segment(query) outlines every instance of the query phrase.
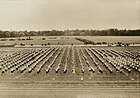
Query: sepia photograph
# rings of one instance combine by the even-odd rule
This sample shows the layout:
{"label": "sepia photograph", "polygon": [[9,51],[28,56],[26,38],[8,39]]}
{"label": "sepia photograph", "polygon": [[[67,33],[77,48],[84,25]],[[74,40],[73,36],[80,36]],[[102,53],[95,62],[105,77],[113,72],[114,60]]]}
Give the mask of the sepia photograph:
{"label": "sepia photograph", "polygon": [[140,0],[0,0],[0,98],[140,98]]}

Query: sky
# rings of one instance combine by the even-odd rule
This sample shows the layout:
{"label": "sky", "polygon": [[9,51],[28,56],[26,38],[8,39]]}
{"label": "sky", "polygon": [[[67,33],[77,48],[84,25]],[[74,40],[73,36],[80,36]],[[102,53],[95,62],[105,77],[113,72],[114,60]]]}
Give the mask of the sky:
{"label": "sky", "polygon": [[0,0],[0,30],[51,30],[55,29],[59,30],[76,29],[107,29],[111,28],[124,29],[140,29],[140,0]]}

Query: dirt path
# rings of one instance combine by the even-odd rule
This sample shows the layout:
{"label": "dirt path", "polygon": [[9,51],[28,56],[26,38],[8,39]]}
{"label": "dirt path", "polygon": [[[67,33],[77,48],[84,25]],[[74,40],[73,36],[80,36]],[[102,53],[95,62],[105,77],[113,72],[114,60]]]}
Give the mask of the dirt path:
{"label": "dirt path", "polygon": [[71,88],[67,88],[63,89],[65,88],[58,89],[56,88],[52,89],[54,88],[49,89],[45,88],[46,89],[35,89],[17,88],[12,89],[8,88],[9,89],[5,89],[1,90],[0,88],[0,98],[139,98],[140,94],[139,96],[139,91],[140,89],[132,89],[134,88],[128,89],[121,89],[117,88],[119,89],[105,88],[106,89],[102,88],[98,89],[99,88],[94,89],[93,88],[91,89],[87,88],[81,89]]}

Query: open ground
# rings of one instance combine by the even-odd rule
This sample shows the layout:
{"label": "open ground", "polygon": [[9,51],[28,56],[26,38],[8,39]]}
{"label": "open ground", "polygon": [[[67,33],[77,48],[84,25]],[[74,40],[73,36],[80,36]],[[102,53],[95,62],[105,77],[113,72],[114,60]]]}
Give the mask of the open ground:
{"label": "open ground", "polygon": [[[140,82],[140,46],[116,46],[114,47],[110,46],[108,47],[91,45],[89,46],[80,41],[75,39],[75,37],[50,37],[43,39],[41,39],[45,37],[32,38],[31,36],[30,40],[27,40],[28,36],[27,38],[23,38],[12,40],[6,39],[6,41],[0,41],[2,46],[4,44],[9,44],[9,42],[16,44],[18,46],[12,47],[7,47],[5,46],[0,48],[0,97],[11,98],[27,98],[31,97],[40,98],[40,97],[44,98],[48,96],[52,98],[58,97],[65,98],[63,97],[74,98],[72,97],[79,98],[104,98],[102,97],[109,98],[107,97],[114,98],[139,98]],[[105,40],[99,40],[98,42],[108,42]],[[139,43],[139,38],[138,40],[132,43]],[[119,39],[114,42],[120,41]],[[13,37],[9,39],[14,39]]]}

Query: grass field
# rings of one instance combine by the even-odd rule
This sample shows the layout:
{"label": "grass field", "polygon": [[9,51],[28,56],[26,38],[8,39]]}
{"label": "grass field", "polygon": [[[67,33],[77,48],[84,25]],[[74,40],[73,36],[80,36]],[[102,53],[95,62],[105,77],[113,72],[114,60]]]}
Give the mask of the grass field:
{"label": "grass field", "polygon": [[[83,45],[84,43],[79,41],[75,39],[76,37],[81,38],[87,39],[93,41],[97,43],[98,42],[116,43],[118,42],[127,43],[131,43],[131,44],[135,43],[140,44],[140,37],[138,36],[41,36],[37,37],[35,36],[31,36],[30,38],[34,40],[26,40],[30,37],[11,38],[6,38],[5,39],[5,41],[1,41],[3,39],[5,38],[3,38],[0,38],[0,43],[0,45],[9,44],[20,44],[22,43],[28,45],[32,44],[37,45],[46,44],[50,43],[50,45],[72,45],[70,44],[79,45]],[[42,38],[45,38],[45,40],[42,40]],[[12,39],[14,40],[11,40]]]}
{"label": "grass field", "polygon": [[102,42],[113,43],[117,42],[130,43],[140,43],[140,36],[82,36],[79,38],[83,38],[96,42]]}
{"label": "grass field", "polygon": [[85,81],[83,80],[90,81],[110,81],[137,80],[139,79],[140,65],[139,59],[140,47],[102,47],[74,46],[50,46],[43,48],[1,48],[0,51],[1,55],[0,59],[0,63],[1,67],[0,68],[1,78],[4,79],[9,79],[7,78],[16,79],[14,78],[31,80],[40,80],[45,81],[43,80],[70,81],[76,81],[80,80]]}
{"label": "grass field", "polygon": [[[0,41],[0,45],[9,44],[18,44],[18,45],[22,43],[28,45],[32,44],[37,45],[48,44],[49,43],[51,45],[69,45],[73,44],[76,45],[80,45],[84,43],[82,42],[81,42],[75,39],[75,37],[65,36],[67,37],[59,36],[61,37],[57,36],[59,37],[55,36],[48,36],[42,37],[44,36],[38,36],[40,37],[32,36],[34,37],[30,37],[32,39],[34,40],[27,40],[27,38],[29,38],[29,37],[24,37],[16,38],[6,38],[6,41]],[[13,41],[9,40],[11,39],[15,39]],[[42,40],[42,38],[45,38],[45,40]]]}
{"label": "grass field", "polygon": [[[1,47],[0,50],[0,98],[28,98],[32,97],[37,98],[44,98],[47,96],[53,98],[57,97],[66,98],[64,97],[73,98],[103,98],[103,96],[106,98],[110,97],[111,98],[139,98],[140,82],[140,46],[119,47],[89,46],[83,45],[83,43],[77,40],[73,37],[45,37],[45,40],[42,40],[43,37],[37,37],[32,40],[20,40],[16,39],[15,41],[0,41],[1,45],[3,44],[16,43],[20,44],[21,42],[28,45],[32,43],[38,45],[49,43],[52,45],[48,45],[41,47],[25,47],[27,46],[21,47]],[[108,39],[100,40],[96,37],[89,40],[106,41]],[[134,43],[139,43],[139,39],[133,41]],[[118,39],[114,41],[119,41],[119,37]],[[26,39],[25,37],[20,39]],[[59,40],[59,46],[57,44]],[[73,43],[75,45],[70,45]],[[130,40],[127,41],[133,42]],[[87,38],[87,36],[83,38]]]}

